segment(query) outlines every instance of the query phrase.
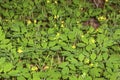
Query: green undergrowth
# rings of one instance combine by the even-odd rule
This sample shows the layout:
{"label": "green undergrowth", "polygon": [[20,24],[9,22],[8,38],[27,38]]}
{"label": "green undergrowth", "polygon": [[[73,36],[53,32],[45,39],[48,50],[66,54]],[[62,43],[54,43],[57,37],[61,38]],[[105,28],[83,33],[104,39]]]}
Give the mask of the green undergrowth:
{"label": "green undergrowth", "polygon": [[[120,80],[120,7],[119,0],[108,0],[108,2],[105,2],[105,6],[103,9],[99,8],[94,8],[92,4],[86,0],[52,0],[0,0],[0,80]],[[99,20],[100,24],[99,28],[95,29],[91,26],[86,26],[82,25],[82,21],[83,22],[91,18],[91,17],[95,17]]]}

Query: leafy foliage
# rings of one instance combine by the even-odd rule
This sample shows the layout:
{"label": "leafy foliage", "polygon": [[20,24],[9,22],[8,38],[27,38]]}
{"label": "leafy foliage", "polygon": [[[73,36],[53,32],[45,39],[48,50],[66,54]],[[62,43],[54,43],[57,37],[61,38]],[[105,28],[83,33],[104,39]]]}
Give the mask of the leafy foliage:
{"label": "leafy foliage", "polygon": [[[114,1],[110,0],[108,1],[106,0],[104,8],[96,8],[87,0],[32,0],[26,1],[28,0],[1,0],[0,3],[0,61],[0,79],[3,80],[42,80],[119,80],[120,78],[120,27],[120,14],[119,0]],[[101,25],[96,29],[90,25],[83,25],[82,23],[87,20],[93,17],[96,17]]]}

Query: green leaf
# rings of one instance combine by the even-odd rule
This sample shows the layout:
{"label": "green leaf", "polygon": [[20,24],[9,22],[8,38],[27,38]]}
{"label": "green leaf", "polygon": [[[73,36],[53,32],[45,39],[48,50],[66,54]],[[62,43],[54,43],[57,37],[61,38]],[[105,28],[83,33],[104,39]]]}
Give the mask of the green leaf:
{"label": "green leaf", "polygon": [[98,56],[97,54],[97,59],[96,60],[98,61],[102,61],[102,57],[103,58],[101,54],[99,54]]}
{"label": "green leaf", "polygon": [[5,61],[5,58],[0,58],[0,72],[4,71],[3,70],[4,65]]}
{"label": "green leaf", "polygon": [[109,40],[104,41],[103,46],[105,47],[112,46],[114,44],[113,41],[108,39]]}
{"label": "green leaf", "polygon": [[28,45],[31,46],[35,45],[34,44],[34,43],[33,39],[29,39],[28,41]]}
{"label": "green leaf", "polygon": [[63,62],[59,64],[59,67],[62,68],[66,67],[68,64],[68,62]]}
{"label": "green leaf", "polygon": [[94,68],[90,69],[90,75],[93,77],[100,77],[100,75],[101,69],[97,68]]}
{"label": "green leaf", "polygon": [[92,50],[92,46],[91,45],[87,45],[89,46],[86,46],[86,50],[88,51]]}
{"label": "green leaf", "polygon": [[61,47],[59,46],[55,46],[49,49],[56,51],[57,51],[61,49]]}
{"label": "green leaf", "polygon": [[73,64],[78,64],[78,60],[74,58],[70,58],[69,61]]}
{"label": "green leaf", "polygon": [[5,34],[1,34],[0,37],[0,41],[4,41],[5,39]]}
{"label": "green leaf", "polygon": [[43,48],[47,48],[47,42],[42,42],[41,44]]}
{"label": "green leaf", "polygon": [[20,32],[20,26],[17,24],[13,24],[11,27],[12,32],[13,31]]}
{"label": "green leaf", "polygon": [[49,27],[48,32],[49,35],[54,33],[55,32],[54,28],[50,28]]}
{"label": "green leaf", "polygon": [[88,76],[84,79],[87,80],[92,80],[92,77],[90,76]]}
{"label": "green leaf", "polygon": [[5,63],[4,66],[4,72],[8,72],[9,71],[14,67],[12,63]]}
{"label": "green leaf", "polygon": [[107,60],[108,56],[108,53],[103,53],[103,55],[102,55],[104,60]]}
{"label": "green leaf", "polygon": [[76,36],[75,32],[69,32],[68,34],[68,38],[71,40],[73,40]]}
{"label": "green leaf", "polygon": [[92,60],[95,60],[96,58],[96,54],[94,53],[92,53],[91,56],[90,56]]}
{"label": "green leaf", "polygon": [[60,39],[63,41],[67,41],[68,39],[66,35],[65,34],[61,34]]}
{"label": "green leaf", "polygon": [[116,79],[120,77],[120,74],[118,73],[113,73],[111,77],[110,75],[110,80],[117,80],[119,79]]}
{"label": "green leaf", "polygon": [[70,70],[75,71],[76,69],[75,65],[74,64],[70,64],[68,65],[70,69]]}
{"label": "green leaf", "polygon": [[48,46],[51,47],[55,46],[56,45],[56,41],[50,41]]}
{"label": "green leaf", "polygon": [[22,34],[23,33],[27,32],[27,30],[25,26],[24,25],[21,29]]}
{"label": "green leaf", "polygon": [[2,30],[0,26],[0,37],[2,34]]}
{"label": "green leaf", "polygon": [[62,74],[65,75],[69,74],[69,68],[68,67],[64,67],[62,70]]}
{"label": "green leaf", "polygon": [[40,80],[40,78],[38,73],[33,73],[33,80]]}
{"label": "green leaf", "polygon": [[84,43],[88,44],[89,41],[88,40],[86,37],[82,37],[81,39]]}
{"label": "green leaf", "polygon": [[82,61],[84,60],[85,56],[82,54],[79,55],[79,60]]}
{"label": "green leaf", "polygon": [[117,29],[115,32],[115,34],[119,34],[120,36],[120,29]]}
{"label": "green leaf", "polygon": [[18,76],[17,79],[18,80],[27,80],[22,76]]}
{"label": "green leaf", "polygon": [[69,80],[78,80],[76,76],[71,76],[70,75]]}
{"label": "green leaf", "polygon": [[67,44],[61,40],[59,40],[58,44],[62,47],[66,46]]}
{"label": "green leaf", "polygon": [[102,44],[104,40],[105,36],[104,34],[98,34],[97,37],[97,42],[100,44]]}
{"label": "green leaf", "polygon": [[103,78],[95,78],[95,80],[106,80]]}
{"label": "green leaf", "polygon": [[25,72],[27,73],[24,73],[24,77],[27,78],[31,78],[31,74],[29,72]]}
{"label": "green leaf", "polygon": [[13,70],[8,73],[10,76],[19,76],[20,72],[19,70]]}
{"label": "green leaf", "polygon": [[0,59],[0,65],[1,65],[5,62],[5,58],[3,57],[1,58]]}
{"label": "green leaf", "polygon": [[61,76],[62,75],[58,72],[57,72],[53,69],[51,70],[49,70],[47,74],[50,76],[50,80],[58,80]]}
{"label": "green leaf", "polygon": [[77,46],[80,47],[85,47],[87,45],[84,43],[78,43]]}

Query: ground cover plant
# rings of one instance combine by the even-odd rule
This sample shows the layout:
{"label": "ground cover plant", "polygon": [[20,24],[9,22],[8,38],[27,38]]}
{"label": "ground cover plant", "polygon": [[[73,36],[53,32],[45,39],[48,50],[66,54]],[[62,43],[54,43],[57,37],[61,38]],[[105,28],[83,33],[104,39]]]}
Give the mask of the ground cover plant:
{"label": "ground cover plant", "polygon": [[0,80],[120,80],[120,21],[120,0],[105,0],[107,1],[101,0],[0,0]]}

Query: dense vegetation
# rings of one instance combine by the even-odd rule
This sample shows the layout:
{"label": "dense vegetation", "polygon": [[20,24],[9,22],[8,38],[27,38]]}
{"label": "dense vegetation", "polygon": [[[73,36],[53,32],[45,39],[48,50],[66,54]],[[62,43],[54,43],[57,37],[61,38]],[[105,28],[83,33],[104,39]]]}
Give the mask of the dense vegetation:
{"label": "dense vegetation", "polygon": [[[0,0],[0,80],[120,80],[120,4],[120,0],[106,0],[102,8],[96,7],[92,1],[86,0]],[[93,18],[97,20],[97,28],[94,27],[94,20],[92,24],[89,20]]]}

